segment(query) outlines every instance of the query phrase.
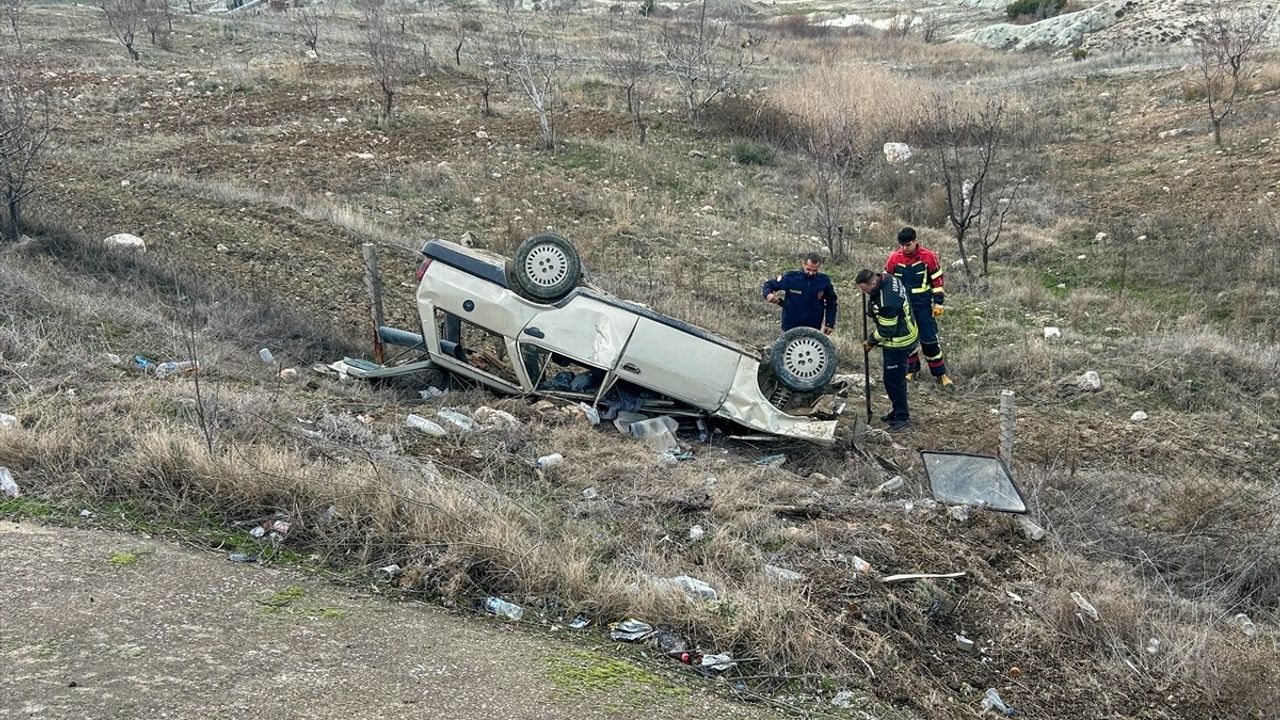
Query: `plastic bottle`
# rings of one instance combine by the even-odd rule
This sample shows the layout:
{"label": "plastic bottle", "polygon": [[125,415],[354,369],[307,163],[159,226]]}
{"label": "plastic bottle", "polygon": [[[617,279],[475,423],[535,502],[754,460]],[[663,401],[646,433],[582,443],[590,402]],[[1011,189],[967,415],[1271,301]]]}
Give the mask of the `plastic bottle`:
{"label": "plastic bottle", "polygon": [[433,436],[447,436],[447,431],[438,424],[424,417],[414,414],[409,414],[406,418],[406,425]]}
{"label": "plastic bottle", "polygon": [[132,355],[129,360],[129,365],[133,368],[138,370],[147,371],[154,367],[155,363],[140,355]]}
{"label": "plastic bottle", "polygon": [[1236,624],[1246,637],[1254,637],[1257,633],[1256,625],[1252,621],[1246,613],[1238,613],[1234,619]]}
{"label": "plastic bottle", "polygon": [[259,350],[259,356],[263,363],[270,365],[274,364],[275,360],[273,354],[269,349],[264,347]]}
{"label": "plastic bottle", "polygon": [[154,371],[158,379],[168,377],[168,376],[193,370],[197,367],[195,361],[180,361],[178,362],[166,362],[156,365]]}
{"label": "plastic bottle", "polygon": [[497,597],[490,596],[485,599],[484,606],[487,611],[493,614],[513,621],[517,621],[521,619],[524,610],[521,606],[508,602]]}
{"label": "plastic bottle", "polygon": [[545,456],[539,457],[535,463],[534,467],[537,469],[544,469],[561,463],[564,459],[563,455],[559,453],[555,453]]}
{"label": "plastic bottle", "polygon": [[436,412],[437,417],[454,426],[463,432],[471,432],[474,428],[474,421],[469,417],[459,412],[448,409],[441,409]]}
{"label": "plastic bottle", "polygon": [[17,498],[20,494],[20,490],[10,471],[7,467],[0,467],[0,491],[5,496],[9,498]]}

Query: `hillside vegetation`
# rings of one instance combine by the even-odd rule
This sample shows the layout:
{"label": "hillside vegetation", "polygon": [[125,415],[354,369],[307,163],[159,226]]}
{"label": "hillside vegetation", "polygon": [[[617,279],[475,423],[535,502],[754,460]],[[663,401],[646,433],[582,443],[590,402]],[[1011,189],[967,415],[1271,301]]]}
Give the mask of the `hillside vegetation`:
{"label": "hillside vegetation", "polygon": [[[991,688],[1025,717],[1269,718],[1280,701],[1276,616],[1280,576],[1280,393],[1280,121],[1280,62],[1266,53],[1244,83],[1217,146],[1184,49],[1071,57],[1002,53],[922,39],[920,31],[821,28],[796,7],[711,7],[725,87],[682,89],[672,55],[701,7],[618,13],[604,5],[537,12],[423,3],[390,15],[396,54],[391,109],[367,51],[376,26],[365,9],[343,5],[321,16],[315,51],[308,53],[294,12],[262,5],[233,13],[173,11],[137,29],[135,63],[97,7],[39,2],[21,8],[21,50],[9,35],[3,61],[9,86],[51,103],[53,122],[24,207],[24,240],[0,245],[0,409],[20,425],[0,432],[0,458],[24,493],[0,503],[0,514],[76,522],[86,506],[105,521],[376,583],[388,591],[468,609],[494,594],[525,606],[524,623],[562,625],[582,613],[600,627],[630,617],[668,629],[703,651],[742,659],[725,677],[734,694],[814,716],[969,718]],[[825,252],[843,304],[835,336],[843,372],[862,373],[856,271],[882,265],[900,226],[914,225],[948,268],[948,310],[940,324],[956,388],[912,385],[913,430],[893,438],[855,428],[861,398],[851,396],[838,446],[684,437],[695,459],[668,465],[643,445],[530,398],[502,398],[455,382],[442,397],[420,398],[428,380],[379,385],[343,382],[311,366],[370,352],[361,242],[378,243],[390,325],[414,328],[413,275],[424,240],[473,234],[479,246],[509,254],[523,238],[551,227],[574,241],[596,286],[757,347],[777,337],[777,309],[759,300],[758,285],[809,251]],[[1035,542],[1007,515],[978,509],[966,516],[931,502],[918,449],[996,453],[998,397],[1006,388],[1018,394],[1018,432],[1013,471],[1046,538]],[[969,265],[961,268],[939,158],[944,150],[970,159],[997,104],[1001,113],[984,219],[968,234]],[[405,427],[406,414],[485,406],[514,414],[519,424],[438,438]],[[542,53],[528,68],[556,68],[543,118],[504,56],[518,35]],[[127,368],[130,356],[199,361],[199,372],[163,378]],[[685,574],[710,583],[718,599],[698,602],[651,580]],[[291,523],[281,542],[250,538],[250,527],[280,517]],[[884,584],[886,574],[962,572],[963,578]],[[146,253],[103,246],[118,231],[143,237]],[[1081,391],[1076,378],[1092,369],[1104,381],[1100,392]],[[913,158],[891,164],[882,147],[907,142]],[[374,569],[395,563],[405,570],[392,589]],[[539,473],[532,461],[556,451],[566,462]],[[801,572],[803,581],[779,582],[765,565]],[[642,71],[622,72],[635,38]],[[771,452],[788,454],[781,468],[754,463]]]}

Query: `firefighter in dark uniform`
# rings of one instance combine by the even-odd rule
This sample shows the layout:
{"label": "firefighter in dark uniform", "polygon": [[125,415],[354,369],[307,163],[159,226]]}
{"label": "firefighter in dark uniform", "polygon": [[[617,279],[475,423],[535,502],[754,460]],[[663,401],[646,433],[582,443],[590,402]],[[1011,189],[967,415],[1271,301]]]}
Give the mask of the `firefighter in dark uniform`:
{"label": "firefighter in dark uniform", "polygon": [[883,381],[893,409],[880,419],[888,423],[888,431],[895,432],[904,429],[909,425],[909,414],[906,376],[907,358],[913,352],[919,336],[918,330],[913,318],[906,288],[894,275],[862,269],[854,279],[861,292],[868,296],[867,314],[874,322],[874,328],[862,345],[867,352],[878,346],[883,350]]}
{"label": "firefighter in dark uniform", "polygon": [[784,332],[796,327],[811,327],[830,335],[834,328],[837,310],[837,294],[829,276],[820,272],[823,258],[814,252],[803,257],[801,269],[783,274],[774,279],[767,279],[762,286],[762,295],[766,301],[782,306],[781,328]]}
{"label": "firefighter in dark uniform", "polygon": [[[885,271],[897,277],[905,287],[909,296],[913,318],[918,328],[920,349],[932,375],[943,387],[950,387],[953,382],[949,375],[938,335],[936,318],[943,314],[945,298],[943,272],[935,253],[918,242],[916,231],[910,227],[904,227],[898,234],[900,249],[892,253],[886,262]],[[919,353],[913,352],[908,359],[907,378],[914,381],[921,369]]]}

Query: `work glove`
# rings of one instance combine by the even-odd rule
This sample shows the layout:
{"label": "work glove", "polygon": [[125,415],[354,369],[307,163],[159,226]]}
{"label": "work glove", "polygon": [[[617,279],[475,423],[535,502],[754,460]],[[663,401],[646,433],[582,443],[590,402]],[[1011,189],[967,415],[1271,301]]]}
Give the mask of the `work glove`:
{"label": "work glove", "polygon": [[935,304],[932,307],[931,313],[932,317],[936,318],[942,316],[944,313],[945,309],[943,305]]}
{"label": "work glove", "polygon": [[862,342],[862,346],[865,353],[869,353],[877,344],[873,339],[868,338]]}

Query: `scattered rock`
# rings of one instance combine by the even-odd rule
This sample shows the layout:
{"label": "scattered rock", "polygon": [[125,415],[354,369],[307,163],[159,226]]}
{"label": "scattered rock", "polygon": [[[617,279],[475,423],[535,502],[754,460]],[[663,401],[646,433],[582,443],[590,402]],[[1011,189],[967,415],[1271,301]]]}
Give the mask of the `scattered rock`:
{"label": "scattered rock", "polygon": [[1056,338],[1062,338],[1061,330],[1059,328],[1051,326],[1047,326],[1043,328],[1043,334],[1045,339]]}
{"label": "scattered rock", "polygon": [[1130,421],[1137,423],[1145,421],[1149,418],[1148,414],[1143,411],[1139,410],[1134,412],[1130,417]]}
{"label": "scattered rock", "polygon": [[883,145],[883,152],[888,163],[893,164],[901,164],[910,160],[912,156],[912,152],[908,144],[897,142],[888,142]]}
{"label": "scattered rock", "polygon": [[108,237],[103,240],[104,245],[145,252],[146,247],[143,239],[134,235],[126,233],[120,233]]}
{"label": "scattered rock", "polygon": [[1097,392],[1101,390],[1103,386],[1102,380],[1096,371],[1090,370],[1077,377],[1075,381],[1077,387],[1083,390],[1091,392]]}

